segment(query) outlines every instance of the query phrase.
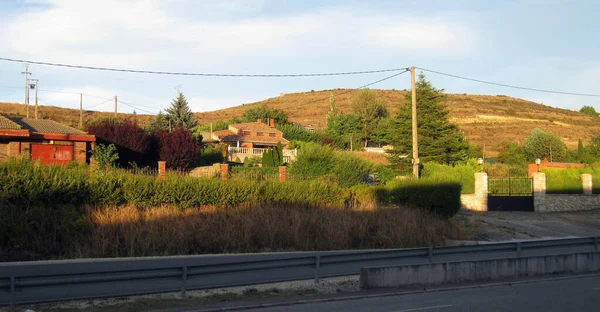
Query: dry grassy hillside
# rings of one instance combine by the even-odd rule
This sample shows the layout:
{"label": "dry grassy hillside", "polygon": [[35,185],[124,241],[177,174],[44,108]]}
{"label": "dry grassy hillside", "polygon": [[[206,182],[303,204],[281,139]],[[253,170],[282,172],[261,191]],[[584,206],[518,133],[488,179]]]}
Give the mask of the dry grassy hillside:
{"label": "dry grassy hillside", "polygon": [[[590,142],[591,138],[600,134],[600,119],[576,112],[554,108],[524,100],[501,96],[447,94],[445,101],[451,112],[452,121],[457,123],[472,143],[481,146],[485,144],[488,155],[494,155],[503,141],[516,141],[522,143],[528,134],[536,127],[546,131],[551,131],[559,135],[565,142],[569,148],[576,148],[578,139],[583,139],[584,143]],[[329,110],[329,96],[334,93],[338,109],[343,113],[351,113],[351,102],[357,91],[342,89],[286,94],[255,103],[210,112],[194,113],[201,124],[242,116],[245,109],[259,106],[263,104],[283,110],[288,114],[291,121],[324,129],[326,125],[326,115]],[[79,121],[79,114],[78,110],[46,106],[40,106],[40,118],[48,118],[77,128]],[[397,113],[399,105],[404,105],[406,91],[386,90],[372,90],[379,96],[385,98],[392,114]],[[25,108],[23,104],[0,103],[0,113],[4,113],[25,115]],[[111,112],[84,111],[84,123],[97,118],[114,116]],[[136,115],[136,120],[142,126],[147,125],[153,115]],[[119,114],[120,118],[133,118],[132,114]]]}
{"label": "dry grassy hillside", "polygon": [[[56,121],[72,127],[79,128],[79,110],[73,109],[63,108],[52,106],[46,106],[40,105],[38,108],[38,117],[41,119],[48,119]],[[26,107],[24,104],[10,103],[0,103],[0,114],[26,116]],[[84,111],[83,116],[84,129],[87,123],[95,119],[109,117],[113,117],[115,113],[106,112],[88,111]],[[142,126],[146,126],[154,116],[150,115],[141,115],[123,114],[118,114],[118,118],[134,120],[134,119]],[[33,118],[34,114],[34,107],[30,105],[30,118]]]}
{"label": "dry grassy hillside", "polygon": [[[600,119],[577,112],[555,108],[520,99],[503,96],[471,95],[448,94],[444,102],[450,108],[452,121],[458,124],[472,143],[481,146],[485,144],[486,150],[490,155],[494,155],[503,141],[516,141],[522,143],[528,134],[535,128],[553,132],[560,136],[565,142],[569,148],[576,148],[578,139],[582,139],[587,144],[593,136],[600,135]],[[326,115],[329,110],[329,95],[334,93],[339,110],[345,113],[351,112],[351,101],[357,92],[341,89],[323,91],[286,94],[259,102],[211,112],[197,113],[197,117],[204,123],[228,119],[241,116],[245,109],[265,104],[285,111],[293,122],[320,127],[326,127]],[[405,104],[405,91],[387,90],[373,90],[377,95],[386,99],[390,111],[394,115],[398,110],[398,106]]]}

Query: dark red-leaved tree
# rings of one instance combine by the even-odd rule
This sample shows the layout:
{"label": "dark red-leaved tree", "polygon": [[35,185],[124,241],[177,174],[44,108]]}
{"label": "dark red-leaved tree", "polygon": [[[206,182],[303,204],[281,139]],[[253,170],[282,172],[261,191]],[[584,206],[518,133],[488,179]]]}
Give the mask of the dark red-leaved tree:
{"label": "dark red-leaved tree", "polygon": [[122,166],[128,166],[130,162],[134,162],[142,166],[156,166],[156,162],[157,154],[154,147],[154,138],[146,132],[134,122],[126,120],[122,121],[114,119],[104,119],[104,120],[94,123],[88,127],[87,132],[96,136],[98,143],[107,144],[111,143],[116,145],[119,156],[119,164]]}
{"label": "dark red-leaved tree", "polygon": [[191,132],[182,128],[179,128],[171,132],[164,130],[158,130],[154,132],[154,136],[158,144],[159,156],[159,160],[166,161],[167,167],[174,169],[185,170],[191,167],[200,152],[200,147],[198,144],[196,139],[192,136]]}

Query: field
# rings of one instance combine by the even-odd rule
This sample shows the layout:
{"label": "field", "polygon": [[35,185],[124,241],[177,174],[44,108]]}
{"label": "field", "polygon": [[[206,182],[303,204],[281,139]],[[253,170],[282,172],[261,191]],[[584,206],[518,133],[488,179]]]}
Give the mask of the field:
{"label": "field", "polygon": [[[488,156],[495,156],[503,141],[514,141],[522,143],[528,134],[535,128],[553,132],[560,136],[569,148],[576,148],[578,139],[582,139],[585,143],[589,143],[592,137],[600,135],[600,119],[577,112],[547,106],[525,100],[499,95],[495,96],[483,95],[448,94],[444,102],[450,110],[452,121],[457,123],[472,143],[485,148]],[[210,112],[195,113],[200,123],[204,124],[242,116],[244,110],[264,104],[285,111],[289,116],[290,121],[304,125],[311,125],[316,128],[324,128],[326,124],[326,115],[329,110],[329,96],[334,93],[339,111],[346,113],[351,112],[351,102],[357,91],[341,89],[310,92],[304,92],[285,94],[258,102]],[[40,106],[40,113],[43,118],[49,118],[77,128],[79,121],[79,110]],[[377,95],[386,99],[391,114],[397,113],[399,105],[404,105],[406,91],[388,90],[373,90]],[[0,103],[0,113],[25,114],[25,107],[21,104]],[[119,114],[120,118],[135,118],[141,126],[145,126],[153,116],[143,115]],[[113,116],[113,113],[86,111],[84,115],[84,123],[96,118]]]}

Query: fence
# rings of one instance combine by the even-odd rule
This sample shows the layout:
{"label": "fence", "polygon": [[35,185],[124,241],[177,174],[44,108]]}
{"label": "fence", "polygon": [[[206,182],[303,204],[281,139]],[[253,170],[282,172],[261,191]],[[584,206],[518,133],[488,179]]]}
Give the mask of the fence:
{"label": "fence", "polygon": [[532,178],[488,178],[489,195],[494,196],[532,196],[533,191],[533,187]]}
{"label": "fence", "polygon": [[295,280],[312,279],[318,282],[319,278],[359,274],[361,267],[372,266],[413,264],[455,261],[501,259],[567,254],[583,252],[599,252],[600,237],[533,241],[450,247],[357,251],[336,251],[192,256],[70,260],[6,263],[0,263],[0,305],[147,294],[165,292],[180,292],[183,296],[189,290],[236,286]]}

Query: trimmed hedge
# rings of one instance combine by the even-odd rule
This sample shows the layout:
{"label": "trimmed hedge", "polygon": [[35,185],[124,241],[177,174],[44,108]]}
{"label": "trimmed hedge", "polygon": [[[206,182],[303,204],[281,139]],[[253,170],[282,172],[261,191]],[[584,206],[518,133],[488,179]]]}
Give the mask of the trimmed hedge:
{"label": "trimmed hedge", "polygon": [[434,163],[424,163],[421,175],[423,179],[434,179],[439,181],[443,181],[459,183],[462,186],[461,191],[462,194],[473,194],[475,191],[475,179],[474,177],[476,170],[473,166],[467,164],[451,166]]}

